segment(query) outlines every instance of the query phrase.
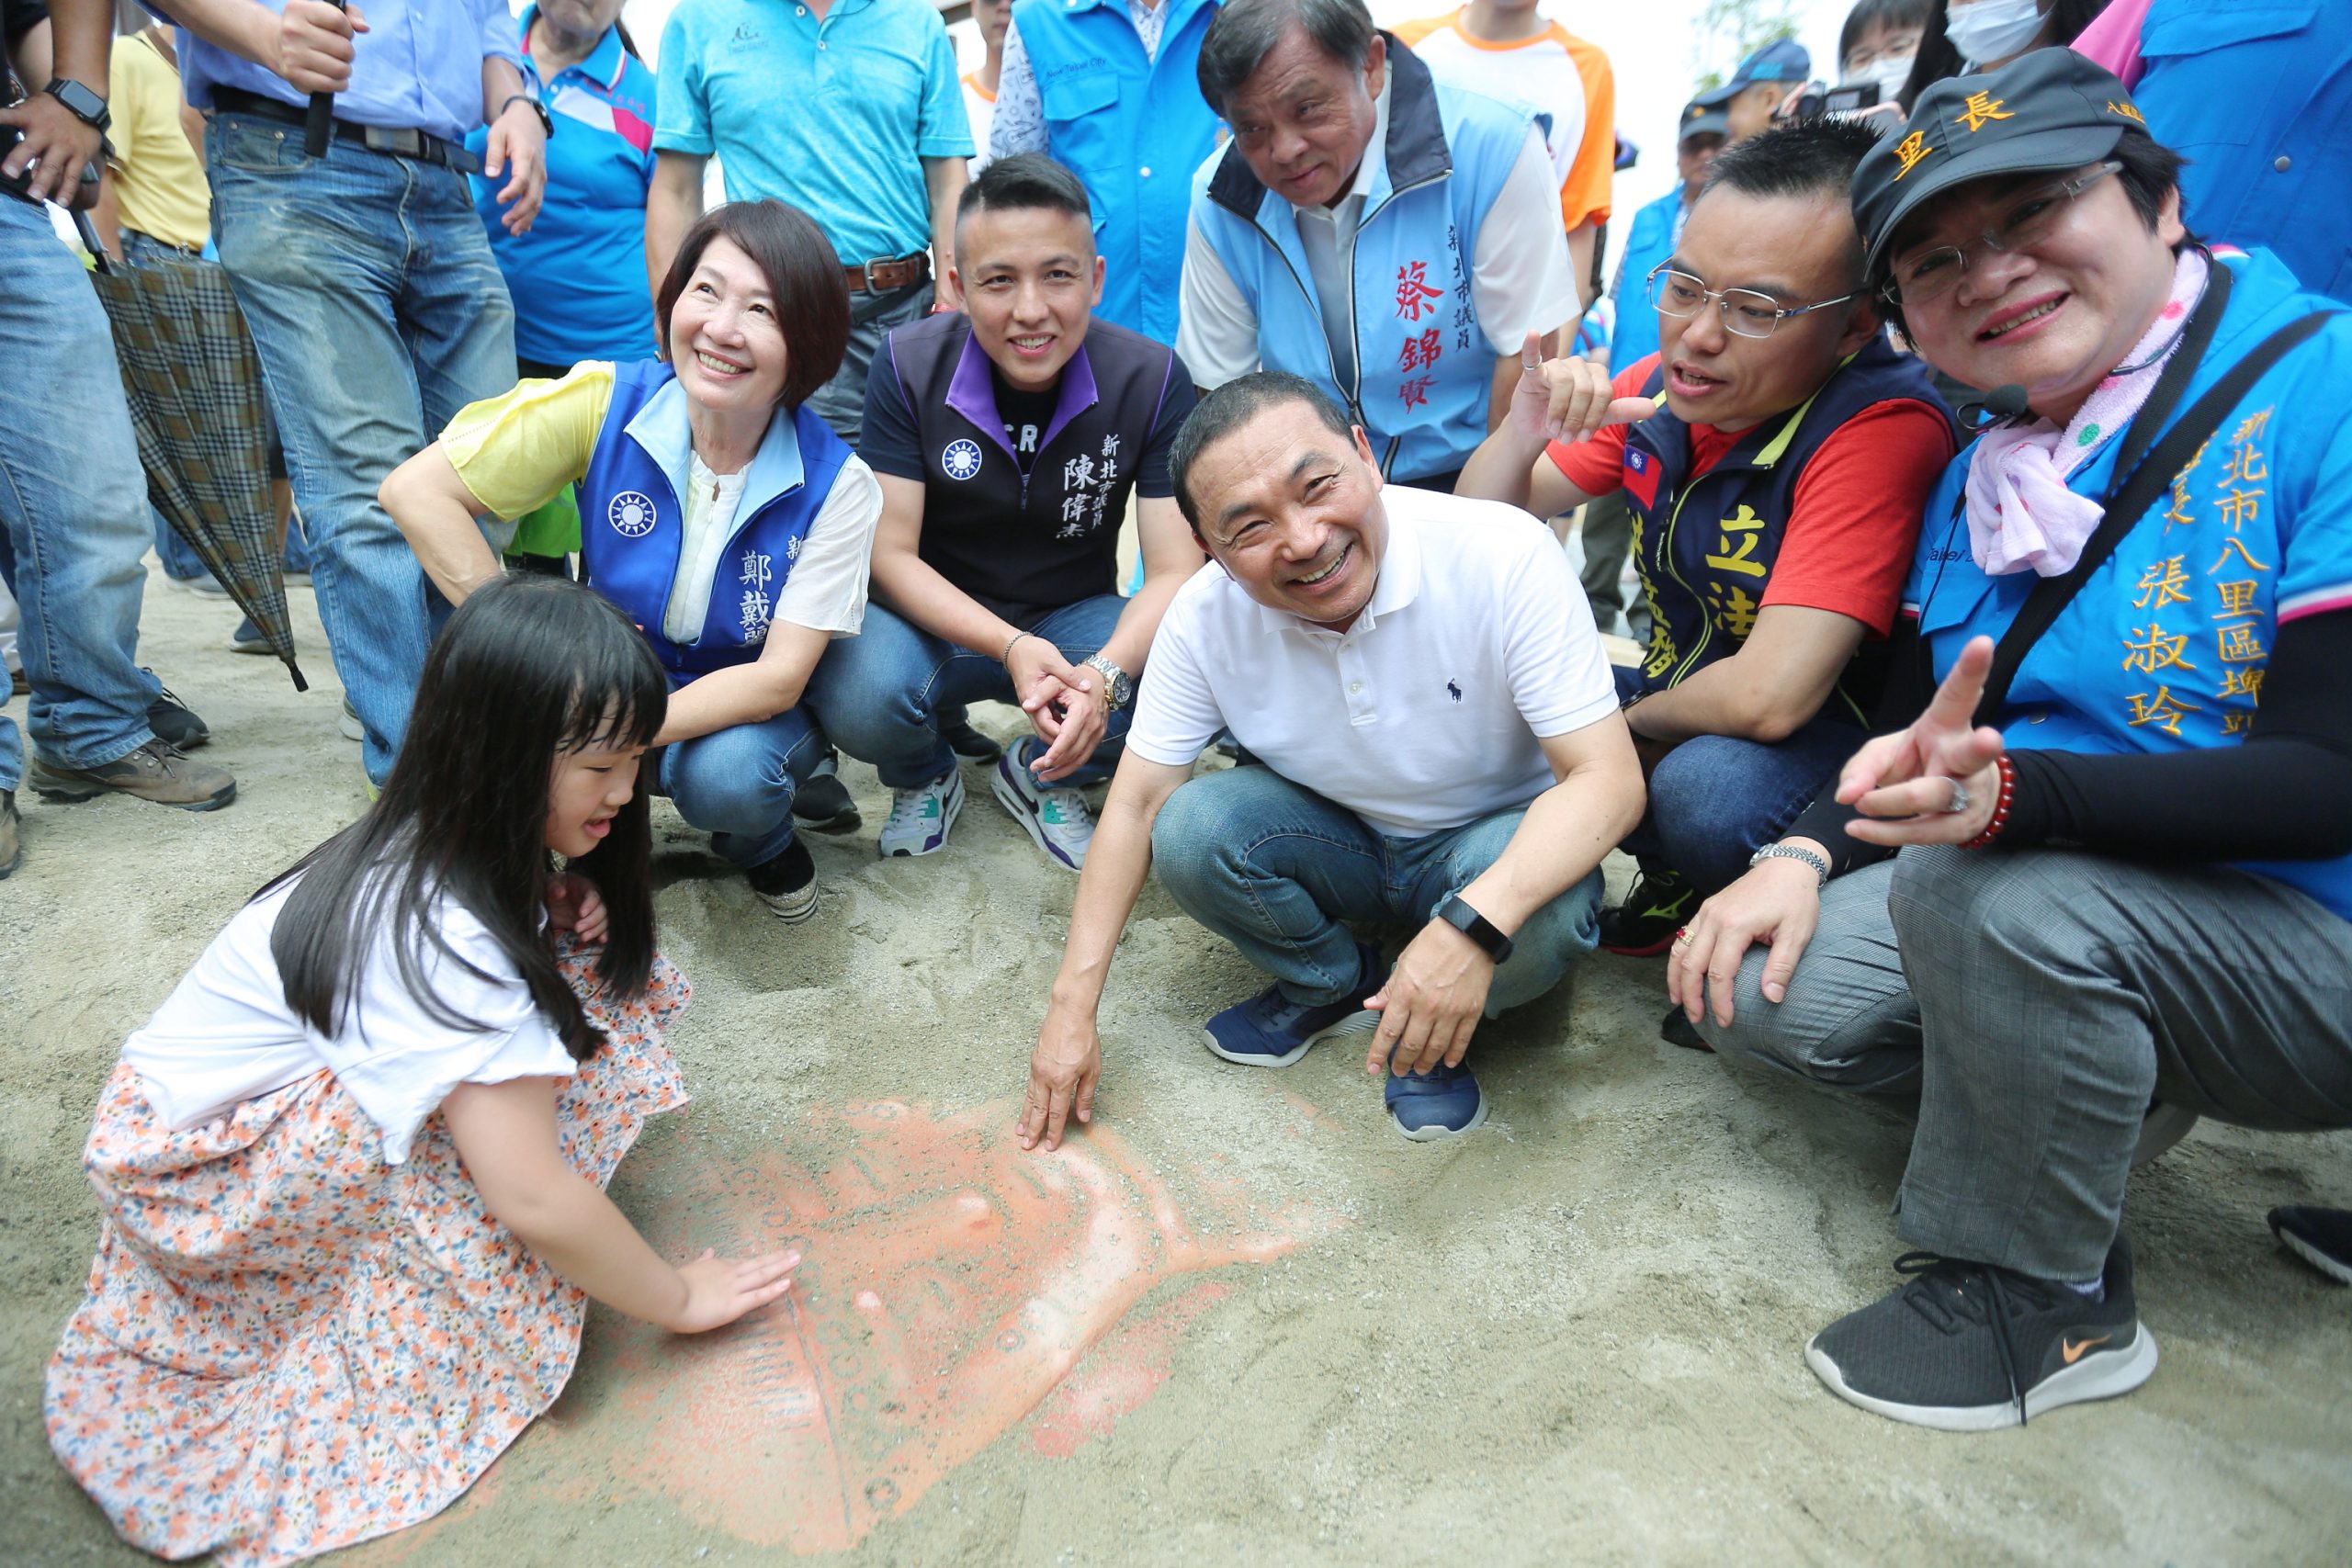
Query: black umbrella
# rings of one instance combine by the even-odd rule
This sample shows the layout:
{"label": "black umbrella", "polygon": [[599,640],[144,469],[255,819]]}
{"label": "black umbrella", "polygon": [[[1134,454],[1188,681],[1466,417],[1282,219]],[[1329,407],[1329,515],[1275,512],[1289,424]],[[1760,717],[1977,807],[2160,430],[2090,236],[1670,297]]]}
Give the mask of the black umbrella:
{"label": "black umbrella", "polygon": [[299,692],[308,688],[295,658],[267,463],[267,421],[258,358],[225,274],[219,265],[199,261],[131,268],[114,265],[85,231],[99,265],[93,280],[110,322],[150,500],[202,559],[284,661]]}

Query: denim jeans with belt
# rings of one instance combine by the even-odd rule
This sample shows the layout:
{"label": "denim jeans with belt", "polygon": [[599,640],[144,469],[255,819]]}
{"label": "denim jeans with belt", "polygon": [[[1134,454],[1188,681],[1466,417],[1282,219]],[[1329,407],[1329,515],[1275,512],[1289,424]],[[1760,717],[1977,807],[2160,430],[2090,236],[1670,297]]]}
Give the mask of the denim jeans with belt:
{"label": "denim jeans with belt", "polygon": [[[85,270],[60,242],[43,209],[10,197],[0,198],[0,565],[21,608],[18,649],[30,690],[28,728],[41,754],[64,768],[93,769],[115,761],[153,739],[144,714],[159,688],[136,664],[136,649],[151,528],[145,485],[107,321]],[[0,789],[17,789],[24,763],[17,723],[0,714]]]}
{"label": "denim jeans with belt", "polygon": [[757,866],[784,852],[795,835],[790,807],[797,793],[824,754],[824,744],[803,705],[760,722],[738,725],[662,747],[652,762],[653,792],[671,798],[687,825],[713,833],[713,852],[741,867]]}
{"label": "denim jeans with belt", "polygon": [[[874,765],[886,786],[910,789],[942,776],[956,765],[954,753],[940,733],[939,717],[980,701],[1017,702],[1011,677],[992,653],[976,653],[933,636],[879,605],[869,605],[858,637],[837,639],[828,648],[809,684],[809,699],[830,740],[848,755]],[[1039,618],[1030,629],[1074,665],[1095,654],[1109,640],[1128,600],[1105,593],[1058,608]],[[1132,709],[1109,713],[1105,737],[1088,763],[1072,775],[1050,784],[1031,779],[1040,788],[1079,788],[1109,776],[1131,718]]]}
{"label": "denim jeans with belt", "polygon": [[[1390,922],[1416,934],[1442,904],[1498,862],[1524,817],[1523,807],[1498,812],[1454,829],[1411,839],[1383,835],[1353,813],[1259,764],[1204,774],[1182,784],[1162,807],[1152,833],[1155,870],[1180,907],[1275,979],[1288,1000],[1324,1006],[1346,998],[1358,976],[1356,939],[1344,921]],[[1596,942],[1602,878],[1598,868],[1532,915],[1514,934],[1514,952],[1495,974],[1484,1008],[1487,1018],[1549,992]]]}
{"label": "denim jeans with belt", "polygon": [[364,758],[368,777],[381,783],[399,748],[428,644],[427,586],[418,559],[375,497],[388,472],[430,443],[462,407],[514,385],[513,309],[462,175],[422,161],[391,156],[339,139],[317,160],[304,152],[301,127],[222,110],[208,127],[207,150],[218,248],[253,334],[313,554],[313,587],[339,677],[367,731]]}
{"label": "denim jeans with belt", "polygon": [[926,282],[883,293],[860,292],[851,294],[852,327],[842,362],[835,375],[808,399],[808,406],[854,448],[859,446],[868,369],[888,332],[897,326],[922,320],[931,312],[935,298],[933,283]]}

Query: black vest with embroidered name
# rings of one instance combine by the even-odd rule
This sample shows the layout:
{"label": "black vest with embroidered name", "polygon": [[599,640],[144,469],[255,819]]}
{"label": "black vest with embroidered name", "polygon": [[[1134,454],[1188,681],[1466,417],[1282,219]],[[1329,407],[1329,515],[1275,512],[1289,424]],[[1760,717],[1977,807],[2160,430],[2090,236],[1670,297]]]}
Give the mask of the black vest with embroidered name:
{"label": "black vest with embroidered name", "polygon": [[[1707,472],[1691,479],[1690,426],[1666,408],[1629,428],[1624,458],[1624,498],[1634,516],[1631,547],[1651,619],[1650,641],[1642,668],[1645,690],[1674,686],[1700,668],[1737,652],[1753,628],[1806,464],[1826,441],[1859,412],[1874,405],[1907,398],[1944,414],[1924,364],[1893,349],[1882,334],[1855,353],[1805,404],[1748,430]],[[1883,640],[1868,638],[1858,650],[1823,709],[1824,716],[1867,725],[1883,684]],[[1663,362],[1643,389],[1643,396],[1659,397],[1664,378]]]}
{"label": "black vest with embroidered name", "polygon": [[1015,625],[1031,626],[1050,611],[1118,590],[1116,536],[1164,400],[1182,374],[1171,350],[1143,335],[1096,318],[1060,377],[1052,414],[1024,468],[998,411],[990,364],[962,314],[939,314],[891,332],[886,351],[918,436],[926,486],[919,555],[954,585]]}

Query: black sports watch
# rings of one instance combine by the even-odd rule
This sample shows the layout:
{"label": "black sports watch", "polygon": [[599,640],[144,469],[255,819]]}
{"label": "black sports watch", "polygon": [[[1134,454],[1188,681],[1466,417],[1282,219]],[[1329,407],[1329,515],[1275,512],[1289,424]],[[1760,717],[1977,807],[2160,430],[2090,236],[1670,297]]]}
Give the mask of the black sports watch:
{"label": "black sports watch", "polygon": [[1436,917],[1455,928],[1479,945],[1496,964],[1500,965],[1509,960],[1514,949],[1514,942],[1487,919],[1456,893],[1438,907]]}
{"label": "black sports watch", "polygon": [[104,133],[110,128],[110,114],[107,100],[86,85],[69,78],[56,78],[47,84],[45,90],[78,119]]}
{"label": "black sports watch", "polygon": [[542,126],[544,135],[551,139],[554,129],[550,113],[544,101],[536,91],[523,91],[512,94],[500,105],[497,113],[491,118],[494,120],[516,101],[526,102],[533,110]]}

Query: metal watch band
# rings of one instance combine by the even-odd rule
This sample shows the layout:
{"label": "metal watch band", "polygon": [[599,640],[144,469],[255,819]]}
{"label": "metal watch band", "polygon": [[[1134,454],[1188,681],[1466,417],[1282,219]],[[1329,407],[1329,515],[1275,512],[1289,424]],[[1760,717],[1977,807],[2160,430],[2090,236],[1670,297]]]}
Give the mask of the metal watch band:
{"label": "metal watch band", "polygon": [[1437,917],[1464,933],[1481,947],[1498,966],[1509,960],[1514,949],[1514,941],[1491,923],[1457,894],[1453,894],[1438,908]]}
{"label": "metal watch band", "polygon": [[1114,709],[1125,709],[1131,703],[1134,693],[1134,684],[1131,677],[1102,655],[1097,654],[1083,661],[1084,665],[1094,670],[1104,677],[1106,704]]}
{"label": "metal watch band", "polygon": [[1751,868],[1770,859],[1785,858],[1801,861],[1815,871],[1819,879],[1817,886],[1825,886],[1831,877],[1831,867],[1823,856],[1808,849],[1782,843],[1775,843],[1765,846],[1755,852],[1748,863]]}

